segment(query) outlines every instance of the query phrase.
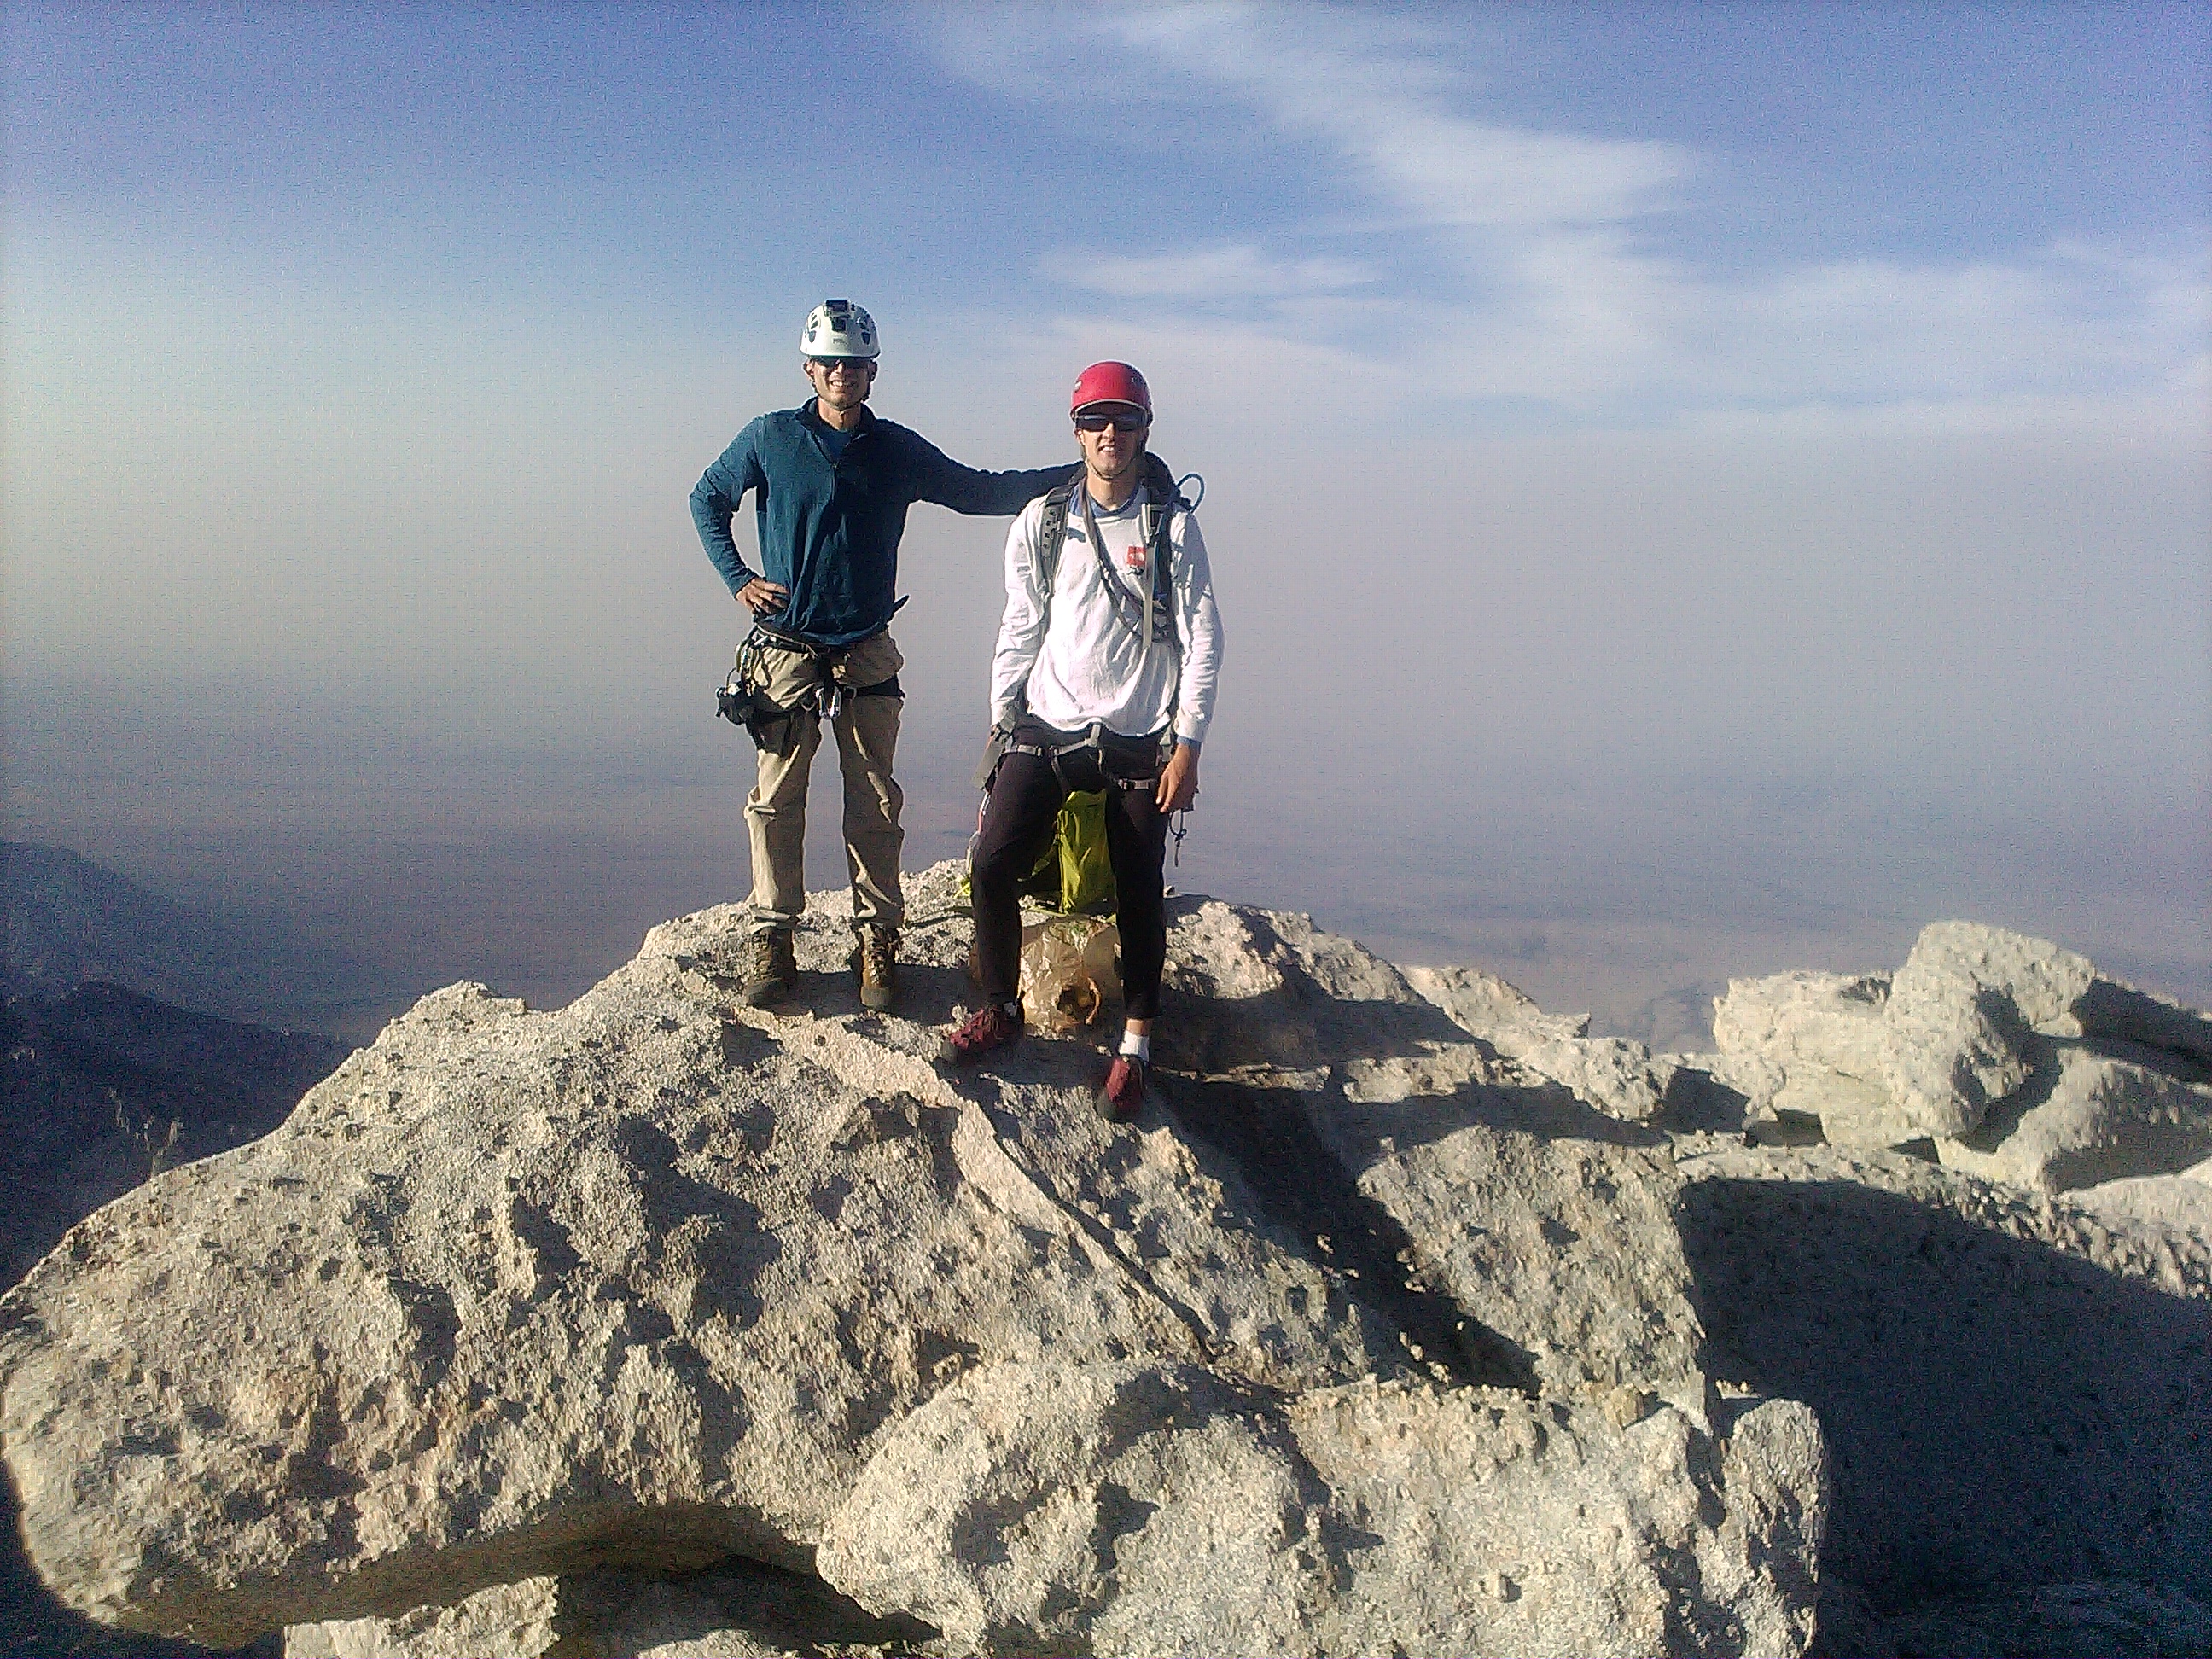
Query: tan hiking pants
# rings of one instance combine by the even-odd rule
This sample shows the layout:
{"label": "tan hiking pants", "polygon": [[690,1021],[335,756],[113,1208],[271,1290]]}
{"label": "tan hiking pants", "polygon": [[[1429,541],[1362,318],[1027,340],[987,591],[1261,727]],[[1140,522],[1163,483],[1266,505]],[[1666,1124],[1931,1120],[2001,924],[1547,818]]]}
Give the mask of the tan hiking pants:
{"label": "tan hiking pants", "polygon": [[820,744],[818,702],[832,682],[842,694],[832,726],[838,745],[843,787],[843,827],[855,922],[897,929],[904,919],[900,874],[902,791],[891,775],[903,697],[889,695],[854,696],[855,690],[890,680],[902,666],[902,657],[887,631],[821,658],[771,645],[763,647],[748,684],[770,702],[795,710],[758,751],[757,783],[745,805],[753,876],[751,902],[756,930],[794,927],[806,900],[803,866],[806,793],[812,760]]}

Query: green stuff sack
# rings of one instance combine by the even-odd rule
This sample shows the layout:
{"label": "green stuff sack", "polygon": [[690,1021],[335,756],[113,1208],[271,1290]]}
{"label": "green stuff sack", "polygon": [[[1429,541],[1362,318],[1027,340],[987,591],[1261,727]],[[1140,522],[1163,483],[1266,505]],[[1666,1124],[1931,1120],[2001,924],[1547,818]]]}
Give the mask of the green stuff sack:
{"label": "green stuff sack", "polygon": [[1044,908],[1071,915],[1108,915],[1116,911],[1117,894],[1108,847],[1103,793],[1071,791],[1060,809],[1054,836],[1020,887],[1022,891]]}

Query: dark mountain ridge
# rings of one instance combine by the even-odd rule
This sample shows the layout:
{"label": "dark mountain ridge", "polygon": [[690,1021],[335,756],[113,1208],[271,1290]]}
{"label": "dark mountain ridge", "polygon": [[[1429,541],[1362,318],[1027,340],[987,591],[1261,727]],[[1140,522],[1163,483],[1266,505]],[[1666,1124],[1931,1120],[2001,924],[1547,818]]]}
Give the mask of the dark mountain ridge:
{"label": "dark mountain ridge", "polygon": [[28,842],[0,842],[0,892],[4,892],[6,922],[5,988],[8,993],[58,997],[89,981],[120,985],[163,1003],[235,1019],[252,1018],[276,1003],[267,942],[251,939],[244,928],[164,896],[93,860],[66,848]]}
{"label": "dark mountain ridge", "polygon": [[0,1272],[14,1283],[79,1218],[166,1168],[211,1155],[266,1133],[350,1051],[348,1045],[319,1035],[279,1032],[165,1005],[116,984],[80,984],[61,998],[11,996],[0,1013],[0,1200],[8,1219],[0,1231]]}

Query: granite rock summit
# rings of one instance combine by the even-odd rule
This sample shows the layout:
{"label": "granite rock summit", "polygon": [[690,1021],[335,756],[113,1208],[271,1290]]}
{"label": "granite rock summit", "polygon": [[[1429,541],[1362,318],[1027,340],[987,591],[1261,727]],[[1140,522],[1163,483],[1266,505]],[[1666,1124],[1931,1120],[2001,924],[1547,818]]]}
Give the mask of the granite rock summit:
{"label": "granite rock summit", "polygon": [[[1103,1058],[1090,1034],[1024,1042],[980,1073],[933,1066],[934,1031],[972,994],[953,866],[915,878],[901,1016],[852,1010],[841,899],[817,896],[801,930],[799,1006],[778,1015],[736,1002],[743,915],[729,906],[656,927],[637,957],[567,1009],[538,1012],[468,984],[427,996],[257,1142],[161,1175],[87,1218],[0,1304],[0,1425],[32,1560],[64,1602],[105,1623],[222,1646],[285,1627],[293,1653],[1804,1652],[1838,1607],[1862,1622],[1968,1587],[1989,1607],[2072,1605],[2037,1587],[2095,1582],[2154,1586],[2161,1631],[2212,1596],[2204,1326],[2212,1247],[2185,1224],[2070,1201],[1873,1146],[1746,1144],[1793,1084],[1768,1047],[1661,1057],[1553,1018],[1474,969],[1401,970],[1301,917],[1192,898],[1174,905],[1158,1097],[1132,1126],[1102,1121],[1089,1099]],[[2027,981],[1945,957],[1996,1036],[1867,1036],[1842,988],[1804,1006],[1778,991],[1763,1032],[1874,1072],[1894,1058],[1921,1095],[1825,1065],[1918,1123],[1966,1102],[2007,1121],[2006,1051],[2036,1075],[2048,1042],[2113,1042],[2095,976]],[[1994,1331],[2050,1334],[2036,1362],[2009,1379],[1946,1376]],[[1932,1258],[1975,1298],[1964,1321],[1917,1307]],[[1893,1402],[1942,1382],[1951,1392],[1903,1421]],[[1923,1518],[1887,1486],[1920,1465]],[[2166,1007],[2162,1055],[2195,1029]]]}

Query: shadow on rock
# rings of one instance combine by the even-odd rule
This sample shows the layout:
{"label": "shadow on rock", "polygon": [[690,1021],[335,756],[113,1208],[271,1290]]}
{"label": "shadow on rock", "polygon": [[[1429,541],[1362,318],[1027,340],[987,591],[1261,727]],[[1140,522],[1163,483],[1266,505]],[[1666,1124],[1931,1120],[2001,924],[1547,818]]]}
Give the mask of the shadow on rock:
{"label": "shadow on rock", "polygon": [[1849,1183],[1716,1180],[1692,1185],[1682,1200],[1683,1233],[1717,1373],[1813,1406],[1833,1449],[1834,1499],[1822,1571],[1864,1587],[1882,1610],[1999,1586],[2117,1579],[2172,1585],[2203,1601],[2212,1591],[2212,1323],[2202,1302],[2186,1300],[1899,1197]]}
{"label": "shadow on rock", "polygon": [[691,1574],[604,1569],[492,1585],[448,1607],[425,1607],[393,1618],[370,1618],[292,1626],[281,1650],[295,1659],[350,1659],[367,1653],[405,1659],[430,1655],[498,1654],[547,1659],[567,1655],[787,1653],[804,1656],[872,1651],[908,1653],[942,1651],[938,1632],[912,1618],[877,1618],[813,1576],[734,1557]]}
{"label": "shadow on rock", "polygon": [[1532,1358],[1525,1351],[1462,1313],[1450,1297],[1408,1279],[1408,1263],[1414,1259],[1413,1240],[1386,1208],[1363,1193],[1322,1142],[1297,1091],[1221,1082],[1193,1083],[1177,1079],[1163,1091],[1182,1127],[1233,1161],[1270,1222],[1294,1236],[1299,1253],[1321,1261],[1349,1298],[1364,1303],[1401,1332],[1415,1358],[1440,1365],[1455,1383],[1509,1387],[1534,1395],[1538,1385]]}
{"label": "shadow on rock", "polygon": [[[17,1503],[11,1481],[0,1478],[0,1653],[90,1659],[206,1659],[218,1652],[179,1638],[115,1629],[88,1620],[64,1606],[44,1583],[27,1557],[19,1528]],[[228,1651],[238,1657],[282,1655],[282,1633],[274,1633],[249,1647]]]}

